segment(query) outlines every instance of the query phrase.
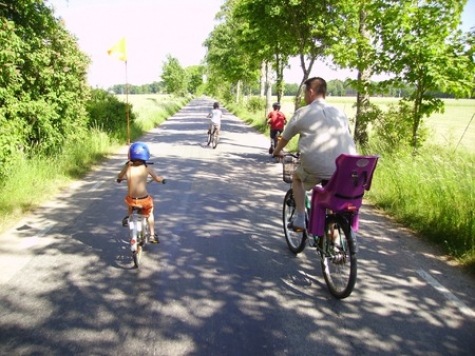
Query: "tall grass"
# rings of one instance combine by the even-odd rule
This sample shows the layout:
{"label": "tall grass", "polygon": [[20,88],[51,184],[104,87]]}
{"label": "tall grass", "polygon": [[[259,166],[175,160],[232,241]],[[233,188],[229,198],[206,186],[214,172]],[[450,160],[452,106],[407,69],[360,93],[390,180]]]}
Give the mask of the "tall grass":
{"label": "tall grass", "polygon": [[[82,177],[97,163],[126,142],[115,137],[126,137],[125,133],[106,133],[97,128],[92,128],[87,135],[78,140],[66,142],[61,153],[53,157],[37,157],[18,163],[7,173],[7,177],[0,188],[0,229],[4,230],[15,223],[23,214],[37,207],[43,202],[56,194],[70,184],[72,180]],[[137,120],[131,127],[131,137],[132,141],[165,120],[184,105],[190,99],[174,98],[166,96],[129,96],[129,101],[133,106],[133,110],[137,116]]]}
{"label": "tall grass", "polygon": [[[468,152],[456,154],[452,151],[439,146],[427,146],[414,157],[410,153],[394,155],[381,152],[381,158],[374,176],[372,189],[367,196],[373,203],[387,212],[398,221],[439,246],[463,264],[475,271],[475,155]],[[374,147],[368,150],[376,153],[378,148]]]}

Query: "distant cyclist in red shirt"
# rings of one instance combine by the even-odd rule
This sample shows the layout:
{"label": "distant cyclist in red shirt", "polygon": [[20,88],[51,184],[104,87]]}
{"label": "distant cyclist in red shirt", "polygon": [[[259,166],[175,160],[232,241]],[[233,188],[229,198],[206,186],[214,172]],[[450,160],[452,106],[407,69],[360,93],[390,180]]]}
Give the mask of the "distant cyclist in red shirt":
{"label": "distant cyclist in red shirt", "polygon": [[278,138],[281,134],[287,121],[285,115],[280,111],[281,105],[277,102],[272,105],[274,110],[269,113],[267,118],[267,122],[270,126],[270,133],[271,145],[269,149],[269,154],[272,154],[274,149],[277,145]]}

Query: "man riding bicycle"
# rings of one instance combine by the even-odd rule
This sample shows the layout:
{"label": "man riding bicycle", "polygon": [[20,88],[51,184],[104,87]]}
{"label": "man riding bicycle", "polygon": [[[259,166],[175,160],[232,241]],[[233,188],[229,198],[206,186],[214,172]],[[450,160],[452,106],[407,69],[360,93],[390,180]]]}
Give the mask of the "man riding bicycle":
{"label": "man riding bicycle", "polygon": [[298,147],[300,154],[300,164],[294,173],[292,187],[296,205],[297,216],[290,222],[289,227],[297,231],[306,229],[305,216],[305,191],[320,183],[324,180],[330,179],[336,169],[335,160],[341,153],[356,154],[356,148],[349,129],[349,122],[345,114],[335,107],[326,103],[325,99],[327,87],[325,80],[319,77],[314,77],[305,81],[305,94],[304,98],[307,106],[301,108],[295,112],[282,133],[282,137],[273,153],[274,156],[280,156],[283,149],[293,136],[299,135]]}

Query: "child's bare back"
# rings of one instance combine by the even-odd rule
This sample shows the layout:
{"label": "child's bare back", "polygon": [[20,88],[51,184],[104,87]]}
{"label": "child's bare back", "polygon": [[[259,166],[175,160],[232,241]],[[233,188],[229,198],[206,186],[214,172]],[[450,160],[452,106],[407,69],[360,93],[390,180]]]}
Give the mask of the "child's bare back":
{"label": "child's bare back", "polygon": [[147,186],[147,180],[149,173],[148,167],[144,164],[137,165],[135,163],[129,166],[127,174],[127,178],[129,182],[129,195],[134,198],[144,197],[148,195]]}

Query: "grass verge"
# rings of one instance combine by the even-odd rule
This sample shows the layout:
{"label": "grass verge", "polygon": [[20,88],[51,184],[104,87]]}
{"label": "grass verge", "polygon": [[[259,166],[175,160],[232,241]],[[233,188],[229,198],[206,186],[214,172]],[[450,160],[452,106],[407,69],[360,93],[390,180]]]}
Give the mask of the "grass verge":
{"label": "grass verge", "polygon": [[[125,133],[118,133],[109,134],[97,129],[93,129],[81,140],[66,143],[61,154],[54,157],[36,157],[22,162],[14,167],[7,175],[0,190],[0,230],[4,231],[15,224],[24,214],[36,208],[66,187],[74,180],[82,177],[91,170],[96,163],[105,158],[124,144],[126,140],[120,140],[115,137],[126,137]],[[189,99],[155,95],[129,96],[128,100],[137,116],[137,120],[131,127],[131,141],[135,140],[145,132],[155,127],[172,115],[185,105]]]}

